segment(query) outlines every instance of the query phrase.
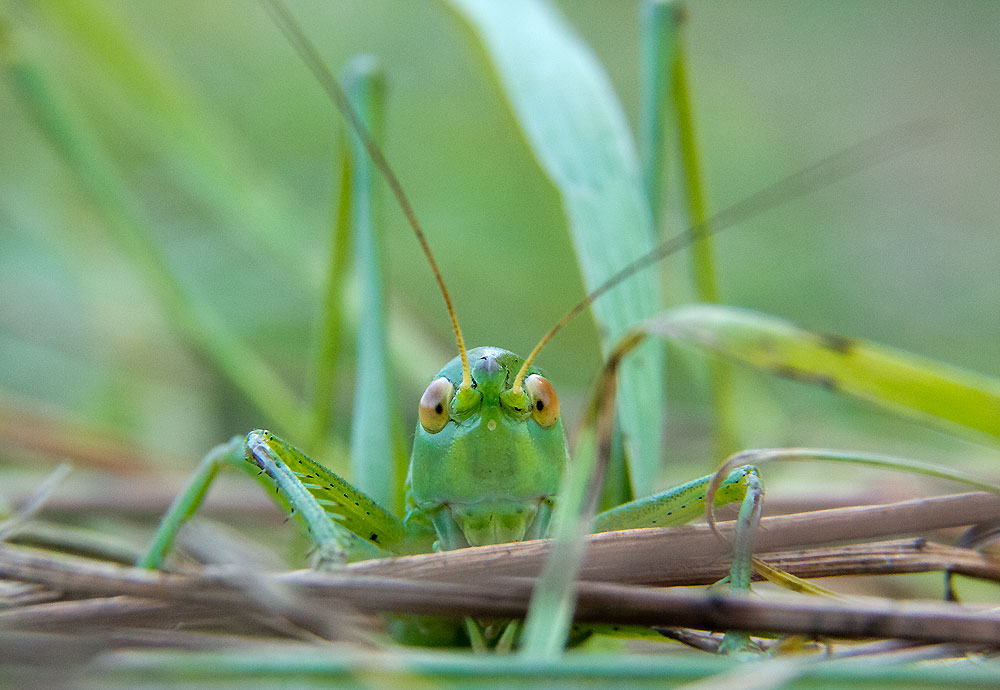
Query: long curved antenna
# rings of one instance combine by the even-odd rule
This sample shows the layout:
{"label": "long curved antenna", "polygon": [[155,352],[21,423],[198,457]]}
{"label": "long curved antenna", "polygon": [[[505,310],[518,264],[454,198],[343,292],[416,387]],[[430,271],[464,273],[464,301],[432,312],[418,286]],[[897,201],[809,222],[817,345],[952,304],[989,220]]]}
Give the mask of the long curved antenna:
{"label": "long curved antenna", "polygon": [[465,343],[449,293],[425,235],[412,207],[397,177],[380,149],[350,103],[349,99],[287,7],[278,0],[261,0],[278,26],[359,138],[375,166],[383,175],[413,231],[430,266],[445,302],[452,325],[462,364],[463,377],[461,388],[466,391],[471,388],[471,375]]}
{"label": "long curved antenna", "polygon": [[519,392],[530,365],[542,349],[565,325],[602,295],[643,269],[690,245],[699,238],[712,235],[798,197],[814,192],[905,152],[927,144],[943,127],[942,121],[934,119],[918,119],[894,127],[876,134],[774,183],[665,241],[646,254],[619,270],[570,309],[542,338],[524,361],[513,382],[512,389]]}

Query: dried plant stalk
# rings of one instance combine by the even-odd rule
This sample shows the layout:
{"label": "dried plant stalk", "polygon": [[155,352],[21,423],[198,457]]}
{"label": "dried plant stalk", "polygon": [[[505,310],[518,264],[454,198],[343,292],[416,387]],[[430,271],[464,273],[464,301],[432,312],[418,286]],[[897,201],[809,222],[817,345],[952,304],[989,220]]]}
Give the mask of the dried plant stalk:
{"label": "dried plant stalk", "polygon": [[[204,569],[193,574],[158,573],[13,547],[0,548],[0,576],[11,580],[41,584],[72,596],[124,598],[43,604],[0,612],[0,624],[10,628],[57,627],[85,622],[140,626],[180,617],[243,632],[247,620],[272,621],[283,619],[329,637],[338,631],[331,621],[343,612],[375,613],[383,611],[490,618],[523,617],[534,580],[522,575],[536,568],[547,543],[532,542],[356,564],[336,573],[305,571],[276,574],[252,574],[234,569]],[[1000,614],[976,608],[937,602],[831,601],[810,597],[741,598],[623,584],[628,581],[697,584],[713,580],[725,571],[727,544],[702,525],[658,530],[634,530],[591,536],[586,575],[604,580],[579,582],[577,617],[580,621],[719,629],[738,629],[852,638],[887,637],[924,641],[1000,646]],[[1000,513],[1000,498],[985,494],[966,494],[927,500],[768,518],[757,542],[772,550],[764,557],[775,566],[803,576],[903,572],[944,569],[1000,580],[998,565],[974,550],[930,544],[920,539],[780,552],[779,547],[966,524],[991,519]],[[433,578],[446,565],[448,578]],[[723,535],[732,527],[721,523]]]}

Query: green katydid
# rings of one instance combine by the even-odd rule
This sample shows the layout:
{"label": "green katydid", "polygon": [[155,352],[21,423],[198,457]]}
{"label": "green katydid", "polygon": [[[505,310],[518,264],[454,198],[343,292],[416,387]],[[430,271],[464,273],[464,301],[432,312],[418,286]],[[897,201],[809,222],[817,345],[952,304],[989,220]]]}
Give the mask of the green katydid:
{"label": "green katydid", "polygon": [[[277,12],[291,38],[333,97],[396,194],[419,239],[441,289],[453,325],[460,354],[434,377],[421,398],[419,419],[409,467],[406,517],[401,519],[270,432],[257,430],[209,455],[187,491],[174,503],[141,566],[159,567],[178,527],[196,508],[221,463],[250,463],[305,525],[315,543],[319,562],[335,562],[365,553],[364,542],[388,552],[402,554],[547,537],[554,501],[569,457],[556,391],[532,363],[544,344],[570,318],[585,306],[582,302],[524,359],[497,347],[467,350],[440,272],[397,180],[336,82],[327,73],[280,6]],[[684,523],[703,511],[709,476],[636,504],[623,506],[597,517],[598,530]],[[733,470],[716,495],[719,503],[744,500],[749,485],[753,490],[748,500],[759,502],[760,484],[752,467]]]}
{"label": "green katydid", "polygon": [[[455,328],[460,354],[434,377],[421,400],[421,413],[410,466],[409,511],[404,519],[398,518],[288,444],[265,431],[254,432],[209,457],[191,488],[175,505],[144,565],[157,566],[180,520],[190,514],[222,460],[243,464],[249,459],[309,528],[321,560],[335,560],[364,549],[364,541],[394,554],[427,551],[436,543],[442,549],[544,536],[563,467],[568,462],[556,395],[540,372],[530,367],[538,349],[525,360],[503,350],[479,348],[466,352],[456,320]],[[598,530],[682,522],[703,511],[710,476],[597,517]],[[760,490],[754,469],[740,467],[725,479],[716,501],[741,501],[747,496],[746,486],[752,486],[751,501]]]}

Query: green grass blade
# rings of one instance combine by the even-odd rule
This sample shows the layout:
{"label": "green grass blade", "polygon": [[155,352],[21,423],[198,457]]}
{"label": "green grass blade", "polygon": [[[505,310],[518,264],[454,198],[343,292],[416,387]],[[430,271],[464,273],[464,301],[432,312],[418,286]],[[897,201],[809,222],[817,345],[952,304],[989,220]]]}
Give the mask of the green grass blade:
{"label": "green grass blade", "polygon": [[[653,241],[652,220],[643,190],[637,154],[623,111],[603,70],[589,50],[548,4],[526,0],[499,3],[481,0],[450,0],[449,4],[469,23],[496,71],[501,86],[538,161],[560,193],[586,287],[590,291],[616,270],[651,249]],[[662,381],[663,362],[660,345],[649,344],[621,371],[619,406],[635,495],[650,493],[658,469],[663,402]],[[649,270],[627,281],[593,304],[605,354],[632,323],[655,312],[658,302],[658,276]]]}
{"label": "green grass blade", "polygon": [[[412,687],[415,679],[426,680],[426,686],[451,688],[514,687],[519,689],[565,687],[606,687],[667,688],[685,687],[701,680],[708,688],[880,688],[939,689],[944,688],[995,689],[1000,662],[981,656],[938,663],[904,663],[895,658],[878,663],[859,663],[857,657],[812,664],[810,657],[759,660],[753,664],[729,658],[676,649],[672,654],[628,653],[622,652],[568,655],[550,664],[496,654],[477,656],[454,652],[395,649],[391,656],[380,650],[332,650],[319,653],[313,648],[285,643],[278,645],[181,653],[176,650],[138,649],[104,655],[90,677],[105,683],[121,683],[121,687],[160,687],[172,681],[178,687],[232,687],[240,685],[288,686],[293,678],[297,687],[372,687],[376,677],[383,687]],[[788,683],[796,667],[804,681]],[[156,679],[157,683],[142,683],[146,679]]]}
{"label": "green grass blade", "polygon": [[[673,96],[677,114],[680,149],[687,202],[688,217],[695,239],[691,245],[692,273],[695,294],[700,302],[718,303],[720,297],[714,257],[711,225],[702,181],[703,177],[698,151],[687,71],[687,60],[683,45],[679,45],[674,65]],[[739,447],[736,420],[736,407],[731,370],[729,362],[715,360],[708,362],[708,369],[714,418],[716,455],[722,458]]]}
{"label": "green grass blade", "polygon": [[674,0],[643,0],[640,11],[640,101],[637,139],[639,146],[644,188],[654,219],[658,216],[661,204],[661,197],[666,185],[666,171],[667,153],[665,133],[672,132],[673,122],[670,111],[670,96],[672,89],[673,66],[676,53],[679,10]]}
{"label": "green grass blade", "polygon": [[591,531],[612,451],[617,374],[620,370],[624,354],[632,352],[643,338],[632,335],[618,345],[601,372],[578,434],[576,456],[563,476],[559,491],[559,498],[551,527],[552,545],[532,595],[522,639],[522,657],[550,661],[558,658],[567,641],[576,605],[576,583],[586,550],[585,537]]}
{"label": "green grass blade", "polygon": [[[357,486],[385,506],[396,507],[402,504],[393,480],[397,476],[390,430],[391,403],[388,384],[392,379],[387,354],[383,300],[382,260],[373,220],[373,184],[375,172],[368,154],[358,137],[352,131],[349,135],[351,154],[351,216],[354,245],[355,270],[360,286],[361,301],[357,334],[355,388],[351,437],[352,476]],[[341,80],[347,93],[366,128],[377,138],[384,99],[384,82],[375,62],[370,56],[358,56],[347,66]]]}
{"label": "green grass blade", "polygon": [[331,423],[334,400],[334,393],[344,324],[343,313],[343,297],[347,273],[347,258],[350,248],[351,164],[346,144],[340,147],[336,196],[332,212],[333,218],[327,260],[326,281],[316,339],[315,359],[312,378],[313,392],[311,408],[309,449],[322,455],[326,445]]}
{"label": "green grass blade", "polygon": [[919,475],[952,481],[987,492],[1000,494],[1000,485],[982,481],[975,477],[952,469],[899,457],[873,453],[817,448],[775,448],[771,449],[750,449],[732,455],[724,461],[712,477],[707,488],[705,500],[707,523],[715,525],[714,513],[711,507],[717,504],[720,491],[730,472],[735,468],[750,464],[756,467],[768,462],[781,461],[787,462],[814,461],[839,462]]}
{"label": "green grass blade", "polygon": [[575,456],[560,486],[559,500],[552,524],[552,549],[546,560],[532,595],[521,641],[522,657],[550,661],[558,658],[564,648],[571,625],[576,602],[575,584],[585,549],[585,537],[590,530],[593,515],[585,515],[585,503],[597,459],[597,441],[593,427],[584,427],[579,434]]}
{"label": "green grass blade", "polygon": [[719,302],[719,292],[712,249],[712,232],[702,180],[701,166],[694,126],[691,98],[687,74],[687,59],[683,49],[680,45],[674,63],[673,95],[678,123],[678,131],[689,222],[694,239],[691,246],[695,294],[700,302]]}
{"label": "green grass blade", "polygon": [[876,403],[920,418],[945,422],[945,428],[981,439],[980,434],[987,434],[995,444],[1000,438],[1000,380],[871,342],[809,331],[777,318],[737,308],[712,305],[695,305],[666,312],[646,322],[646,330],[680,341],[696,344],[735,360],[785,377],[823,387]]}
{"label": "green grass blade", "polygon": [[36,64],[18,57],[10,46],[4,66],[7,78],[36,124],[104,216],[111,236],[146,283],[168,318],[189,343],[208,356],[218,369],[262,411],[286,430],[298,432],[302,417],[292,393],[273,371],[246,346],[238,336],[209,309],[192,298],[175,274],[142,218],[130,189],[95,136],[87,120],[65,96],[57,91],[54,85]]}
{"label": "green grass blade", "polygon": [[[675,134],[680,161],[681,176],[686,202],[687,227],[692,227],[695,239],[691,247],[693,289],[698,301],[716,303],[720,298],[711,237],[711,230],[698,148],[687,71],[687,55],[681,35],[682,9],[674,0],[644,0],[641,11],[641,49],[640,82],[642,86],[639,125],[640,156],[643,163],[643,179],[654,219],[658,219],[666,174],[664,170],[669,157],[664,142]],[[729,364],[713,360],[708,366],[714,418],[716,456],[724,457],[738,448],[734,409],[735,403]]]}

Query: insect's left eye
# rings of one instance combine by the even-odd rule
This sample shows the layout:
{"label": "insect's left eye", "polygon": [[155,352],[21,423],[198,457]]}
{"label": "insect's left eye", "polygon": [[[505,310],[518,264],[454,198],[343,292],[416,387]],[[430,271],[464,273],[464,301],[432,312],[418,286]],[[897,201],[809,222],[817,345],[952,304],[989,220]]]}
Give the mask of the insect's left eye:
{"label": "insect's left eye", "polygon": [[556,424],[559,418],[559,402],[557,394],[551,384],[543,377],[537,374],[532,374],[527,377],[524,384],[532,403],[532,417],[542,428],[550,428]]}
{"label": "insect's left eye", "polygon": [[418,412],[418,418],[421,425],[426,431],[433,434],[442,430],[450,419],[449,409],[454,386],[448,379],[441,377],[431,382],[425,390],[421,397]]}

